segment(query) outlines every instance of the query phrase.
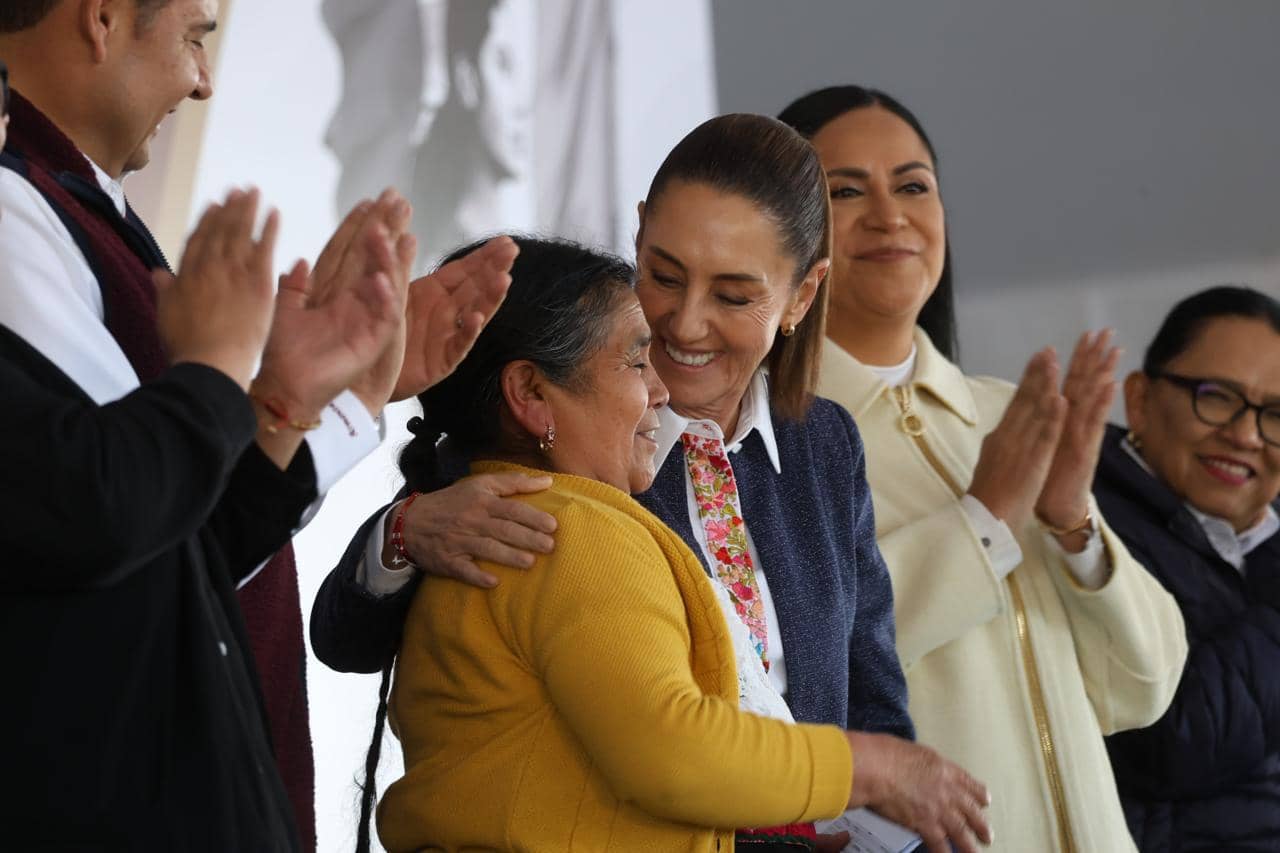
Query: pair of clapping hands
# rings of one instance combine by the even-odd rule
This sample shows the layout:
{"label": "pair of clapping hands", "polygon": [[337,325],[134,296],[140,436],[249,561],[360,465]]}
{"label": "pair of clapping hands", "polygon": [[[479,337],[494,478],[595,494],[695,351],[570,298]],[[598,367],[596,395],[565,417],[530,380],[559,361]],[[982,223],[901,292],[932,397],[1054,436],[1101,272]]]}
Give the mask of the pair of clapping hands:
{"label": "pair of clapping hands", "polygon": [[968,492],[1015,532],[1033,516],[1055,534],[1066,551],[1080,551],[1090,535],[1089,498],[1107,422],[1108,411],[1118,387],[1115,371],[1122,351],[1112,344],[1112,330],[1084,333],[1077,342],[1066,376],[1059,382],[1060,366],[1053,348],[1046,348],[1033,355],[1000,422],[984,439]]}
{"label": "pair of clapping hands", "polygon": [[279,213],[270,210],[258,235],[255,229],[260,199],[257,190],[232,190],[223,202],[207,208],[185,247],[176,277],[160,269],[153,273],[158,293],[158,326],[172,363],[198,362],[220,370],[260,400],[269,400],[295,422],[312,422],[339,393],[349,388],[376,418],[387,402],[414,396],[444,378],[456,367],[505,296],[517,247],[509,238],[496,238],[477,251],[422,278],[409,281],[417,243],[409,231],[412,209],[394,189],[354,207],[334,233],[311,268],[301,259],[273,285],[272,257],[279,226]]}

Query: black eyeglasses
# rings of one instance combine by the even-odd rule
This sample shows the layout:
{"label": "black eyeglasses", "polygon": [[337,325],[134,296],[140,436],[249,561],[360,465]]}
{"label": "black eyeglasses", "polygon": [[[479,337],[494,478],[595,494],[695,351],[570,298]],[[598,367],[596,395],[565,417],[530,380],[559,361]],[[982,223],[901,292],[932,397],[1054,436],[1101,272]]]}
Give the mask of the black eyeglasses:
{"label": "black eyeglasses", "polygon": [[1243,414],[1251,410],[1256,413],[1258,433],[1265,443],[1280,447],[1280,403],[1258,405],[1248,402],[1240,391],[1214,379],[1189,377],[1165,372],[1150,374],[1155,379],[1161,379],[1188,390],[1191,394],[1193,412],[1203,423],[1213,426],[1224,426],[1234,422]]}

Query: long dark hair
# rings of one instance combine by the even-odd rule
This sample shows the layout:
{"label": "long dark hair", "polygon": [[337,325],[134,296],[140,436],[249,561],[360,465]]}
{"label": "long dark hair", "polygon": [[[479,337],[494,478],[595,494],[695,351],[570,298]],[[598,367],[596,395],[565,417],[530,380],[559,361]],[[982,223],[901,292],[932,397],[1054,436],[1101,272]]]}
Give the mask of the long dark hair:
{"label": "long dark hair", "polygon": [[[785,124],[763,115],[727,114],[706,121],[683,138],[667,156],[652,181],[645,204],[646,217],[658,206],[664,189],[673,182],[698,183],[751,200],[777,226],[784,249],[793,257],[798,268],[792,286],[797,286],[816,262],[831,255],[831,219],[829,194],[822,166],[811,144]],[[807,411],[815,389],[825,326],[829,284],[824,276],[806,318],[789,337],[778,335],[766,360],[770,373],[770,396],[774,409],[785,418],[801,419]]]}
{"label": "long dark hair", "polygon": [[[634,268],[621,258],[568,241],[514,236],[520,251],[511,270],[512,282],[504,302],[477,339],[470,352],[450,376],[418,396],[424,414],[409,421],[413,437],[400,454],[399,465],[409,490],[430,491],[445,487],[457,465],[448,465],[439,450],[442,438],[447,437],[450,455],[466,460],[487,453],[521,451],[523,444],[536,445],[536,439],[504,432],[501,374],[507,364],[524,359],[534,363],[550,381],[567,388],[582,388],[584,364],[606,343],[619,297],[634,286]],[[370,850],[370,824],[376,799],[376,770],[379,762],[393,665],[389,663],[383,670],[373,735],[366,757],[356,848],[357,853]],[[461,258],[480,246],[483,240],[451,252],[444,262]]]}
{"label": "long dark hair", "polygon": [[[851,111],[876,106],[891,112],[909,125],[927,149],[937,170],[938,157],[932,142],[917,117],[900,102],[883,91],[852,85],[828,87],[808,93],[789,104],[778,116],[779,120],[789,125],[810,140],[830,122]],[[947,238],[944,250],[944,263],[937,287],[922,308],[916,322],[928,335],[938,350],[950,360],[956,361],[959,355],[957,338],[950,242]]]}
{"label": "long dark hair", "polygon": [[1237,317],[1266,321],[1276,333],[1280,335],[1280,301],[1250,287],[1239,285],[1220,285],[1196,293],[1178,302],[1169,312],[1146,351],[1143,363],[1143,372],[1150,376],[1156,376],[1176,357],[1187,350],[1210,322],[1223,317]]}

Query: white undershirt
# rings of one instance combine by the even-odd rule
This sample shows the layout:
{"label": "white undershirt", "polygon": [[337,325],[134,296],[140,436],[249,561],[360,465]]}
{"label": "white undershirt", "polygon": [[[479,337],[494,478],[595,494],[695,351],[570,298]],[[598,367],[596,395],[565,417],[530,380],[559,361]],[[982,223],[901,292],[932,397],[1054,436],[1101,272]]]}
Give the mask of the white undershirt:
{"label": "white undershirt", "polygon": [[[119,399],[140,386],[138,376],[106,327],[100,286],[83,254],[53,209],[31,184],[9,169],[0,168],[0,321],[56,365],[100,406]],[[362,403],[346,390],[322,412],[322,426],[306,436],[314,462],[320,497],[306,515],[311,517],[326,491],[380,443],[379,427]],[[126,209],[124,187],[87,159],[102,187],[123,217]],[[252,580],[252,574],[241,582],[242,586]]]}

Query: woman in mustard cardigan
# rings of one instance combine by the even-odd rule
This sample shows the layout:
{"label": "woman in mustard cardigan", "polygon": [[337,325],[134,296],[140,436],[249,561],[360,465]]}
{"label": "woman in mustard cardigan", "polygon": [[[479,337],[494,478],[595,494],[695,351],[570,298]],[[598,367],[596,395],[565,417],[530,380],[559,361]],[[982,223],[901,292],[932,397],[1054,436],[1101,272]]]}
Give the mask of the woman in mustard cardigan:
{"label": "woman in mustard cardigan", "polygon": [[[852,776],[852,747],[896,738],[848,733],[835,726],[791,724],[740,711],[735,648],[714,588],[690,548],[627,494],[644,490],[653,479],[657,412],[668,396],[647,361],[650,332],[631,288],[632,270],[625,262],[565,243],[522,239],[507,299],[454,375],[422,396],[425,416],[400,461],[411,489],[428,488],[441,472],[435,444],[446,433],[453,452],[474,460],[471,471],[552,471],[552,488],[524,498],[559,522],[556,549],[529,572],[490,565],[503,579],[492,591],[428,577],[417,592],[406,624],[390,704],[392,725],[403,745],[406,775],[390,787],[378,809],[378,833],[388,850],[444,849],[708,851],[733,848],[733,827],[786,825],[831,816],[874,800],[877,779],[871,771]],[[983,788],[965,776],[972,802],[986,802]]]}

